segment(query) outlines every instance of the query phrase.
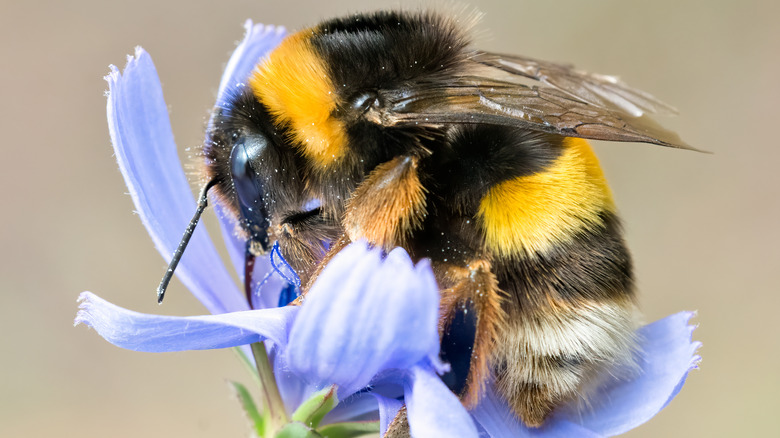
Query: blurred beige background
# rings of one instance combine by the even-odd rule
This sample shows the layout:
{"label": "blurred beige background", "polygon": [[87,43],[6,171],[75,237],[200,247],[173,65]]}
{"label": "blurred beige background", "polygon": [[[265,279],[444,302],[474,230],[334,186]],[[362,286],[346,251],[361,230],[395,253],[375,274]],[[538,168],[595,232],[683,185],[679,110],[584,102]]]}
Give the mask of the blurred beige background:
{"label": "blurred beige background", "polygon": [[[0,374],[0,437],[70,436],[101,437],[171,436],[247,436],[249,430],[225,382],[229,379],[249,380],[230,351],[142,354],[114,348],[85,327],[72,328],[78,293],[91,290],[116,303],[138,311],[185,315],[203,313],[203,309],[175,280],[164,306],[156,306],[153,292],[167,263],[158,256],[136,215],[112,154],[106,122],[103,76],[111,63],[124,66],[125,56],[140,44],[152,55],[161,76],[179,149],[198,146],[223,68],[247,18],[297,28],[337,14],[397,5],[396,1],[167,1],[163,0],[36,2],[2,0],[0,7],[0,113],[2,156],[0,178],[4,202],[0,226],[1,347]],[[679,132],[690,144],[715,152],[707,155],[635,144],[596,144],[621,209],[637,265],[643,308],[648,322],[683,309],[698,310],[696,339],[703,341],[701,369],[692,373],[684,390],[663,413],[627,436],[767,436],[778,430],[777,395],[780,390],[780,330],[778,326],[780,251],[780,148],[775,134],[780,123],[780,2],[757,1],[505,1],[471,1],[483,13],[481,48],[574,63],[585,70],[614,74],[678,107],[681,116],[661,122]],[[214,237],[218,235],[213,217],[208,224]]]}

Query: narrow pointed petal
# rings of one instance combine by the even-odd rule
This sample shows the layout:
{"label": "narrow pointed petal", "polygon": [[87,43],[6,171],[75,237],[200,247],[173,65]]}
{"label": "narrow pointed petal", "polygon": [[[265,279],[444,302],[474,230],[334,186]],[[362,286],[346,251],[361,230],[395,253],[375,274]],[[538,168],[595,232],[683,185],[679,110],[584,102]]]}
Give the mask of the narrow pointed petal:
{"label": "narrow pointed petal", "polygon": [[399,400],[390,398],[377,394],[373,394],[377,399],[380,416],[380,435],[384,436],[389,426],[403,405],[403,402]]}
{"label": "narrow pointed petal", "polygon": [[[158,76],[150,56],[138,47],[134,57],[130,58],[123,74],[114,66],[106,79],[110,85],[107,106],[109,130],[119,166],[138,213],[156,247],[167,263],[178,244],[196,208],[194,199],[177,154],[167,110]],[[248,309],[248,307],[224,266],[204,227],[197,227],[176,271],[177,276],[202,303],[213,313]],[[154,285],[149,286],[150,299],[154,299]]]}
{"label": "narrow pointed petal", "polygon": [[285,27],[260,24],[253,24],[252,20],[247,20],[244,25],[245,29],[245,34],[243,39],[235,49],[227,64],[220,83],[218,94],[218,103],[221,103],[225,96],[224,92],[237,84],[244,83],[253,69],[257,66],[258,62],[280,43],[286,35]]}
{"label": "narrow pointed petal", "polygon": [[106,340],[117,346],[131,350],[149,352],[164,352],[224,348],[247,344],[267,339],[281,345],[286,343],[290,325],[299,309],[292,307],[278,308],[200,316],[182,317],[143,314],[125,309],[110,303],[89,292],[85,292],[80,295],[80,308],[74,324],[84,324],[94,329]]}
{"label": "narrow pointed petal", "polygon": [[505,401],[500,398],[490,386],[476,408],[472,410],[472,415],[493,438],[508,437],[526,437],[611,436],[623,433],[644,423],[662,410],[680,390],[689,371],[695,367],[700,358],[695,353],[700,344],[690,340],[693,329],[687,322],[693,314],[689,312],[681,312],[650,324],[640,329],[638,333],[642,341],[640,347],[642,351],[639,363],[641,370],[632,378],[610,382],[602,386],[589,397],[591,405],[588,409],[578,410],[572,406],[565,406],[553,413],[542,428],[536,429],[527,428],[513,414]]}
{"label": "narrow pointed petal", "polygon": [[478,436],[477,429],[471,417],[460,401],[447,387],[441,380],[432,367],[428,366],[413,366],[409,372],[409,380],[405,394],[405,399],[409,424],[412,437],[416,438],[435,437],[453,437],[466,438]]}
{"label": "narrow pointed petal", "polygon": [[407,254],[401,249],[394,250],[383,261],[379,250],[369,250],[364,242],[358,242],[346,248],[329,263],[308,294],[296,323],[291,330],[288,356],[291,369],[315,385],[338,384],[341,397],[366,386],[377,372],[391,368],[405,369],[424,359],[437,362],[439,345],[437,327],[439,294],[429,266],[421,262],[422,267],[415,268]]}

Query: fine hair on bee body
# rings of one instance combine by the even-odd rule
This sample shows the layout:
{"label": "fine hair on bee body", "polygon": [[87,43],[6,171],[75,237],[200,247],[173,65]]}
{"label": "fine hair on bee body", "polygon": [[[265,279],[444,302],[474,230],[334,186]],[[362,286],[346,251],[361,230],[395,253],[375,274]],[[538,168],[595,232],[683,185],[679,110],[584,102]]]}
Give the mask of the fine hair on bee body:
{"label": "fine hair on bee body", "polygon": [[304,295],[324,264],[349,243],[361,239],[387,251],[401,245],[414,260],[429,258],[441,291],[441,355],[453,368],[443,379],[468,407],[477,404],[489,379],[519,418],[529,426],[538,427],[555,407],[582,398],[589,384],[631,364],[636,344],[637,311],[631,262],[610,190],[587,139],[645,143],[690,149],[677,135],[660,127],[644,114],[674,111],[646,93],[629,88],[613,77],[584,73],[567,66],[514,55],[491,53],[472,48],[467,22],[436,12],[379,11],[329,20],[290,35],[259,63],[246,81],[230,89],[227,100],[214,109],[204,146],[205,173],[219,202],[236,218],[240,232],[247,240],[247,264],[277,242],[284,257],[302,278]]}

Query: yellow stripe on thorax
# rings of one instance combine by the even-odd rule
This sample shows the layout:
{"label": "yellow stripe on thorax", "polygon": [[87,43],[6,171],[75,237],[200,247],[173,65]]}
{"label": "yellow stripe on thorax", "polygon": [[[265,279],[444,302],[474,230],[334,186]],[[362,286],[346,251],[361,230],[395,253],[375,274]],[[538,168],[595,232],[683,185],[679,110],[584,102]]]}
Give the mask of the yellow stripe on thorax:
{"label": "yellow stripe on thorax", "polygon": [[322,59],[316,53],[308,37],[311,31],[302,31],[288,37],[255,70],[249,80],[249,84],[254,93],[269,109],[276,122],[287,124],[292,128],[293,139],[304,155],[314,163],[325,166],[337,159],[343,154],[346,142],[344,128],[340,121],[331,117],[331,113],[336,109],[336,96]]}
{"label": "yellow stripe on thorax", "polygon": [[487,249],[503,256],[545,253],[557,244],[571,239],[577,231],[603,225],[599,212],[613,212],[615,208],[611,193],[597,159],[588,143],[580,138],[565,138],[562,153],[547,169],[533,175],[517,177],[493,186],[480,202],[478,217],[484,233]]}

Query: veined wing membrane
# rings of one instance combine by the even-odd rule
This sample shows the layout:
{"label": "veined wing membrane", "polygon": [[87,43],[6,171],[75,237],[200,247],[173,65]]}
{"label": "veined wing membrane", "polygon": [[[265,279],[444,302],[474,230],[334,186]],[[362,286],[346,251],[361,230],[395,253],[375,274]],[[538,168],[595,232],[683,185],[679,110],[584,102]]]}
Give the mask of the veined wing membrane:
{"label": "veined wing membrane", "polygon": [[635,116],[619,109],[605,107],[591,103],[556,88],[533,86],[510,82],[497,73],[491,77],[470,75],[461,77],[445,85],[439,84],[426,87],[416,87],[416,91],[386,91],[381,93],[385,106],[369,116],[385,126],[415,124],[431,125],[448,124],[492,124],[505,125],[575,137],[600,140],[632,142],[642,142],[687,149],[694,149],[687,145],[674,133],[663,128],[647,116]]}

